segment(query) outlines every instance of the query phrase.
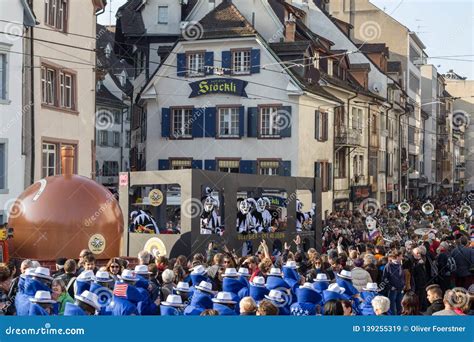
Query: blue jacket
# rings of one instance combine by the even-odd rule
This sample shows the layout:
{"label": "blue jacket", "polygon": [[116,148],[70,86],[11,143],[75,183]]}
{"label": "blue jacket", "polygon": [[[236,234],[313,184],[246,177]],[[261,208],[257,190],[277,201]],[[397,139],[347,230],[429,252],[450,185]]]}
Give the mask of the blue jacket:
{"label": "blue jacket", "polygon": [[158,315],[158,306],[152,301],[150,296],[148,290],[143,288],[137,288],[137,289],[143,297],[143,300],[142,300],[137,303],[137,308],[140,316],[141,315]]}
{"label": "blue jacket", "polygon": [[344,294],[348,295],[349,296],[353,296],[359,293],[359,292],[353,285],[351,280],[349,280],[336,276],[336,282],[339,286],[344,288],[345,290]]}
{"label": "blue jacket", "polygon": [[35,303],[31,303],[28,315],[31,316],[49,316],[49,313],[42,307],[39,304]]}
{"label": "blue jacket", "polygon": [[[144,300],[143,294],[141,294],[136,287],[132,285],[128,285],[126,291],[125,297],[120,297],[114,294],[113,296],[113,300],[106,310],[111,312],[111,315],[116,316],[122,316],[137,315],[139,314],[138,310],[137,305],[140,301]],[[117,282],[115,286],[124,284]]]}
{"label": "blue jacket", "polygon": [[160,305],[160,312],[162,316],[168,316],[183,315],[182,311],[180,309],[170,306],[164,305]]}
{"label": "blue jacket", "polygon": [[31,304],[29,298],[33,298],[38,290],[47,291],[51,292],[50,288],[41,282],[33,278],[27,277],[24,282],[24,293],[18,293],[15,298],[15,305],[17,316],[25,316],[29,315],[29,311]]}
{"label": "blue jacket", "polygon": [[373,298],[377,296],[377,292],[364,291],[361,293],[361,297],[365,300],[360,304],[360,311],[361,315],[366,316],[374,316],[375,314],[371,303]]}
{"label": "blue jacket", "polygon": [[204,310],[208,309],[212,309],[213,306],[212,297],[211,295],[206,293],[199,290],[196,290],[191,300],[190,305],[187,306],[184,311],[184,315],[193,315],[197,316],[201,314]]}
{"label": "blue jacket", "polygon": [[266,283],[266,286],[268,290],[276,289],[280,288],[286,289],[290,289],[290,285],[282,278],[277,276],[268,276]]}
{"label": "blue jacket", "polygon": [[85,316],[87,315],[85,311],[83,309],[76,305],[68,302],[69,303],[66,303],[64,312],[64,316]]}
{"label": "blue jacket", "polygon": [[331,300],[347,300],[351,299],[346,295],[344,294],[340,294],[332,291],[326,290],[324,290],[322,294],[323,296],[323,304]]}
{"label": "blue jacket", "polygon": [[90,291],[91,282],[89,281],[83,281],[76,279],[76,283],[75,281],[76,287],[76,291],[75,295],[80,295],[85,291],[87,290]]}
{"label": "blue jacket", "polygon": [[296,295],[295,297],[296,290],[299,286],[300,275],[299,274],[296,269],[291,268],[283,266],[282,271],[284,275],[283,279],[286,281],[289,286],[291,290],[293,295],[292,298],[292,303],[296,302]]}
{"label": "blue jacket", "polygon": [[263,300],[265,295],[268,295],[269,291],[266,287],[255,286],[251,284],[250,283],[249,290],[249,296],[253,298],[257,303],[262,300]]}
{"label": "blue jacket", "polygon": [[329,285],[329,281],[316,281],[318,282],[314,282],[313,285],[314,288],[318,293],[322,294],[323,291],[327,289]]}
{"label": "blue jacket", "polygon": [[236,311],[223,304],[217,303],[213,303],[213,309],[219,312],[219,315],[224,316],[228,315],[231,316],[237,315]]}

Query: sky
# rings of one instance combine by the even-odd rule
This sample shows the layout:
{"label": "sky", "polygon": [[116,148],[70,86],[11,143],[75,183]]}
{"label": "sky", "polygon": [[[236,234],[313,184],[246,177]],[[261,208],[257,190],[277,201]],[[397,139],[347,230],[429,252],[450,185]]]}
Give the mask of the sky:
{"label": "sky", "polygon": [[[425,52],[429,55],[428,63],[435,65],[440,73],[444,73],[451,69],[457,73],[469,79],[474,79],[474,0],[371,0],[372,3],[385,11],[418,35],[427,48]],[[108,0],[106,12],[98,17],[99,24],[115,23],[115,14],[117,10],[127,0]]]}

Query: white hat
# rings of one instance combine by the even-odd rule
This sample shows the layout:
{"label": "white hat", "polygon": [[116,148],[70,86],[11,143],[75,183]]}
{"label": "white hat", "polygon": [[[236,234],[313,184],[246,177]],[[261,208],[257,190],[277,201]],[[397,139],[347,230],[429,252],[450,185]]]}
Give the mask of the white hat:
{"label": "white hat", "polygon": [[51,293],[48,291],[44,291],[38,290],[40,291],[36,291],[35,295],[33,298],[29,298],[30,301],[34,303],[50,303],[52,304],[57,302],[51,298]]}
{"label": "white hat", "polygon": [[236,304],[236,300],[235,302],[232,298],[232,294],[229,292],[219,292],[216,297],[211,300],[216,303],[231,304]]}
{"label": "white hat", "polygon": [[97,310],[101,309],[100,308],[100,307],[97,294],[94,293],[87,290],[85,290],[79,295],[75,295],[75,299],[84,303],[91,306]]}
{"label": "white hat", "polygon": [[84,281],[84,282],[91,281],[94,279],[94,274],[92,270],[84,270],[77,278],[77,280]]}
{"label": "white hat", "polygon": [[25,273],[21,275],[24,279],[24,277],[29,277],[33,276],[35,272],[35,268],[27,268],[25,271]]}
{"label": "white hat", "polygon": [[241,276],[248,277],[250,277],[250,274],[248,268],[242,267],[241,266],[238,270],[238,274]]}
{"label": "white hat", "polygon": [[272,267],[270,270],[269,276],[278,276],[282,277],[283,275],[283,274],[280,269],[281,268],[276,268]]}
{"label": "white hat", "polygon": [[222,277],[239,277],[239,275],[236,269],[234,268],[226,268],[224,274],[223,273]]}
{"label": "white hat", "polygon": [[202,265],[198,265],[194,267],[193,268],[191,274],[197,275],[195,274],[203,275],[207,273],[207,272],[206,268]]}
{"label": "white hat", "polygon": [[173,288],[175,291],[186,292],[190,292],[189,284],[186,282],[178,282],[177,286]]}
{"label": "white hat", "polygon": [[266,298],[272,301],[278,302],[280,303],[285,301],[285,300],[282,295],[282,292],[278,290],[271,290],[268,295],[265,295],[265,299]]}
{"label": "white hat", "polygon": [[377,292],[381,290],[378,287],[377,283],[374,283],[370,282],[361,290],[368,291]]}
{"label": "white hat", "polygon": [[288,260],[285,265],[284,267],[290,268],[292,269],[296,269],[297,267],[297,265],[296,261],[292,260]]}
{"label": "white hat", "polygon": [[307,282],[303,283],[305,284],[299,286],[299,288],[303,288],[313,290],[315,290],[311,283]]}
{"label": "white hat", "polygon": [[208,282],[204,281],[201,281],[199,285],[195,286],[195,288],[201,291],[209,293],[214,294],[214,291],[212,289],[212,284]]}
{"label": "white hat", "polygon": [[50,272],[49,268],[43,267],[37,267],[37,269],[36,267],[31,275],[33,275],[32,276],[41,278],[51,280],[54,278],[50,276]]}
{"label": "white hat", "polygon": [[136,275],[135,271],[130,270],[126,269],[124,270],[123,270],[121,275],[121,279],[127,281],[137,281],[138,279],[136,276]]}
{"label": "white hat", "polygon": [[[113,279],[112,279],[107,271],[97,271],[95,276],[93,278],[94,281],[99,282],[111,282],[115,280]],[[88,272],[86,271],[81,274]]]}
{"label": "white hat", "polygon": [[348,271],[343,269],[343,271],[342,269],[338,275],[339,277],[351,280],[352,279],[352,275],[351,271]]}
{"label": "white hat", "polygon": [[337,283],[333,283],[328,286],[327,291],[335,292],[341,294],[343,294],[345,292],[345,288],[340,287]]}
{"label": "white hat", "polygon": [[257,276],[253,278],[253,280],[249,283],[252,285],[258,287],[265,287],[265,278],[261,276]]}
{"label": "white hat", "polygon": [[183,304],[182,301],[181,296],[172,294],[171,294],[167,296],[166,301],[162,302],[161,301],[161,305],[176,307],[183,307],[187,305],[185,304]]}
{"label": "white hat", "polygon": [[326,274],[324,273],[318,273],[316,277],[315,282],[329,282],[329,279],[328,279]]}
{"label": "white hat", "polygon": [[139,265],[135,266],[134,270],[137,275],[147,275],[149,274],[148,267],[147,265]]}

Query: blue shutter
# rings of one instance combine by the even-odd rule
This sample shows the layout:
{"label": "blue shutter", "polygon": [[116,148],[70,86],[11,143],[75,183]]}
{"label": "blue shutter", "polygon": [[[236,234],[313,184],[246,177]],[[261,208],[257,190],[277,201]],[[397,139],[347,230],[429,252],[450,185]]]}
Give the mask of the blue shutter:
{"label": "blue shutter", "polygon": [[204,136],[207,137],[215,137],[216,135],[216,108],[214,107],[207,107],[205,110],[205,129]]}
{"label": "blue shutter", "polygon": [[205,170],[211,171],[215,171],[216,169],[216,161],[214,160],[205,160],[204,162],[204,166]]}
{"label": "blue shutter", "polygon": [[328,164],[328,190],[332,190],[332,184],[333,180],[332,175],[332,163],[328,163],[327,166]]}
{"label": "blue shutter", "polygon": [[162,110],[161,127],[162,133],[162,137],[169,137],[170,135],[170,128],[171,124],[170,117],[170,109],[168,108],[163,107]]}
{"label": "blue shutter", "polygon": [[282,176],[290,177],[291,175],[291,161],[281,161],[280,164],[279,171],[279,175]]}
{"label": "blue shutter", "polygon": [[202,160],[192,160],[192,169],[202,169],[203,164]]}
{"label": "blue shutter", "polygon": [[204,123],[205,109],[203,108],[194,108],[192,114],[192,118],[190,123],[188,123],[192,125],[192,137],[195,138],[202,138],[204,134]]}
{"label": "blue shutter", "polygon": [[232,56],[231,51],[223,51],[222,54],[222,66],[224,74],[231,74],[231,60]]}
{"label": "blue shutter", "polygon": [[178,53],[177,56],[177,76],[181,77],[185,77],[186,75],[186,54],[184,53]]}
{"label": "blue shutter", "polygon": [[315,139],[320,140],[319,132],[320,122],[319,117],[320,119],[320,112],[317,110],[315,110]]}
{"label": "blue shutter", "polygon": [[158,169],[161,170],[169,170],[170,164],[168,159],[160,159],[158,162]]}
{"label": "blue shutter", "polygon": [[292,107],[290,106],[284,106],[280,109],[280,113],[281,117],[280,116],[279,121],[282,126],[280,132],[280,136],[283,137],[291,137],[292,121]]}
{"label": "blue shutter", "polygon": [[259,73],[260,71],[260,49],[252,49],[251,52],[251,73]]}
{"label": "blue shutter", "polygon": [[[6,162],[6,144],[0,144],[0,189],[3,189],[7,187],[6,184],[6,170],[5,166]],[[0,224],[4,223],[0,221]]]}
{"label": "blue shutter", "polygon": [[257,137],[258,123],[258,107],[248,107],[248,124],[247,130],[248,128],[247,135],[249,137]]}
{"label": "blue shutter", "polygon": [[239,136],[242,137],[244,136],[245,132],[244,133],[245,113],[245,108],[244,106],[240,106],[239,109]]}
{"label": "blue shutter", "polygon": [[257,168],[257,161],[247,160],[241,160],[240,163],[239,168],[240,166],[240,173],[247,174],[256,174]]}
{"label": "blue shutter", "polygon": [[315,166],[314,177],[316,178],[320,178],[321,176],[321,169],[320,171],[321,164],[319,162],[315,162]]}
{"label": "blue shutter", "polygon": [[213,75],[214,73],[214,52],[206,52],[205,55],[205,74],[208,75]]}

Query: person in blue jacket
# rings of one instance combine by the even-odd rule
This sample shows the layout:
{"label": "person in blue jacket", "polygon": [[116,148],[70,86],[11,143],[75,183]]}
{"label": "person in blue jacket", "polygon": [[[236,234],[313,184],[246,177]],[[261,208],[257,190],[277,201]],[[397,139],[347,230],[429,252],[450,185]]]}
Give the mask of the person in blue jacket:
{"label": "person in blue jacket", "polygon": [[291,300],[291,297],[289,293],[285,293],[281,291],[283,290],[271,289],[268,295],[265,295],[265,298],[272,302],[274,305],[278,307],[279,311],[279,315],[283,316],[286,315],[290,315],[290,309],[289,305]]}
{"label": "person in blue jacket", "polygon": [[160,308],[160,312],[162,316],[170,316],[183,315],[183,309],[185,308],[186,304],[182,303],[181,297],[179,295],[171,294],[167,296],[166,301],[162,302],[161,303]]}
{"label": "person in blue jacket", "polygon": [[314,279],[313,285],[314,289],[320,294],[322,294],[325,289],[326,291],[329,285],[330,281],[325,273],[318,273],[315,280]]}
{"label": "person in blue jacket", "polygon": [[283,279],[283,274],[279,268],[271,268],[266,281],[266,286],[268,290],[279,289],[286,289],[290,290],[291,288],[289,284]]}
{"label": "person in blue jacket", "polygon": [[219,292],[216,297],[212,299],[213,305],[213,309],[219,312],[219,315],[226,316],[232,316],[237,315],[236,309],[236,305],[237,303],[233,298],[232,294],[228,292]]}
{"label": "person in blue jacket", "polygon": [[240,281],[245,285],[239,292],[239,297],[242,298],[249,296],[249,280],[251,275],[250,274],[248,268],[244,267],[240,267],[238,270],[239,280]]}
{"label": "person in blue jacket", "polygon": [[241,282],[239,278],[239,275],[235,268],[226,268],[224,274],[222,275],[223,279],[222,284],[222,291],[231,293],[234,301],[239,302],[241,298],[240,295],[240,291],[246,287],[245,283]]}
{"label": "person in blue jacket", "polygon": [[31,303],[28,315],[31,316],[49,316],[55,314],[54,305],[58,303],[51,298],[51,294],[49,291],[45,291],[39,290],[41,291],[37,291],[34,297],[28,299]]}
{"label": "person in blue jacket", "polygon": [[139,315],[158,315],[159,311],[158,305],[152,300],[150,290],[150,282],[148,278],[148,265],[137,265],[134,270],[136,274],[138,279],[135,286],[143,298],[140,302],[137,303],[137,307]]}
{"label": "person in blue jacket", "polygon": [[297,270],[297,265],[296,261],[292,260],[288,260],[284,266],[282,267],[283,279],[286,281],[290,288],[293,295],[292,299],[292,303],[296,301],[296,295],[295,297],[296,290],[300,284],[300,278],[301,278]]}
{"label": "person in blue jacket", "polygon": [[212,309],[213,305],[212,299],[215,293],[212,289],[212,284],[203,280],[199,285],[195,286],[194,294],[189,305],[184,309],[184,315],[189,315],[198,316],[204,311],[208,309]]}
{"label": "person in blue jacket", "polygon": [[249,296],[253,298],[257,303],[264,299],[265,297],[269,292],[269,291],[266,286],[265,282],[265,278],[260,276],[255,276],[251,282],[249,284]]}
{"label": "person in blue jacket", "polygon": [[197,265],[192,268],[191,274],[190,272],[190,277],[192,285],[190,288],[190,300],[192,296],[194,291],[195,286],[199,285],[203,280],[212,284],[212,282],[208,277],[207,273],[207,269],[202,265]]}
{"label": "person in blue jacket", "polygon": [[138,290],[135,284],[139,280],[134,271],[126,269],[123,270],[119,281],[115,283],[113,294],[113,300],[107,308],[106,311],[110,311],[110,314],[114,316],[122,316],[137,315],[139,314],[137,304],[144,299],[143,295]]}
{"label": "person in blue jacket", "polygon": [[372,304],[372,299],[376,296],[378,295],[379,289],[377,285],[377,283],[373,283],[369,282],[362,290],[363,290],[361,293],[361,297],[363,301],[360,305],[360,311],[362,315],[367,316],[371,316],[375,315],[375,313]]}
{"label": "person in blue jacket", "polygon": [[296,289],[297,302],[291,305],[290,309],[291,315],[298,316],[312,316],[316,315],[316,306],[321,303],[322,297],[314,288],[311,283],[305,283]]}
{"label": "person in blue jacket", "polygon": [[[93,281],[90,285],[89,291],[96,294],[98,297],[98,302],[101,308],[99,314],[102,315],[107,315],[106,308],[111,303],[113,296],[113,292],[112,292],[114,281],[110,276],[110,274],[106,271],[97,271],[95,276],[93,277]],[[86,271],[81,274],[86,272]]]}
{"label": "person in blue jacket", "polygon": [[18,293],[15,299],[15,304],[16,312],[17,316],[28,316],[31,303],[29,299],[34,297],[37,291],[43,291],[52,292],[51,287],[52,277],[50,276],[50,272],[48,268],[38,267],[28,272],[24,279],[24,289],[23,293]]}
{"label": "person in blue jacket", "polygon": [[354,313],[360,314],[360,298],[359,291],[355,287],[352,282],[352,272],[342,269],[336,276],[336,283],[341,287],[345,289],[344,294],[348,296],[352,301],[353,305],[352,305]]}
{"label": "person in blue jacket", "polygon": [[191,291],[189,285],[189,283],[182,281],[181,281],[174,287],[173,288],[173,294],[179,295],[182,299],[182,303],[189,304],[190,302],[190,295]]}
{"label": "person in blue jacket", "polygon": [[75,303],[66,303],[64,312],[64,316],[84,316],[95,315],[100,311],[101,307],[99,303],[99,299],[97,295],[87,290],[84,290],[81,295],[75,295]]}
{"label": "person in blue jacket", "polygon": [[341,287],[336,283],[333,283],[329,285],[327,289],[323,291],[322,296],[323,294],[323,304],[331,300],[348,300],[349,298],[348,296],[343,293],[345,293],[345,289]]}
{"label": "person in blue jacket", "polygon": [[84,271],[77,277],[75,282],[74,283],[74,292],[75,296],[78,295],[82,294],[82,292],[86,290],[90,291],[90,287],[92,282],[94,278],[94,272],[91,270],[87,270],[85,271]]}

